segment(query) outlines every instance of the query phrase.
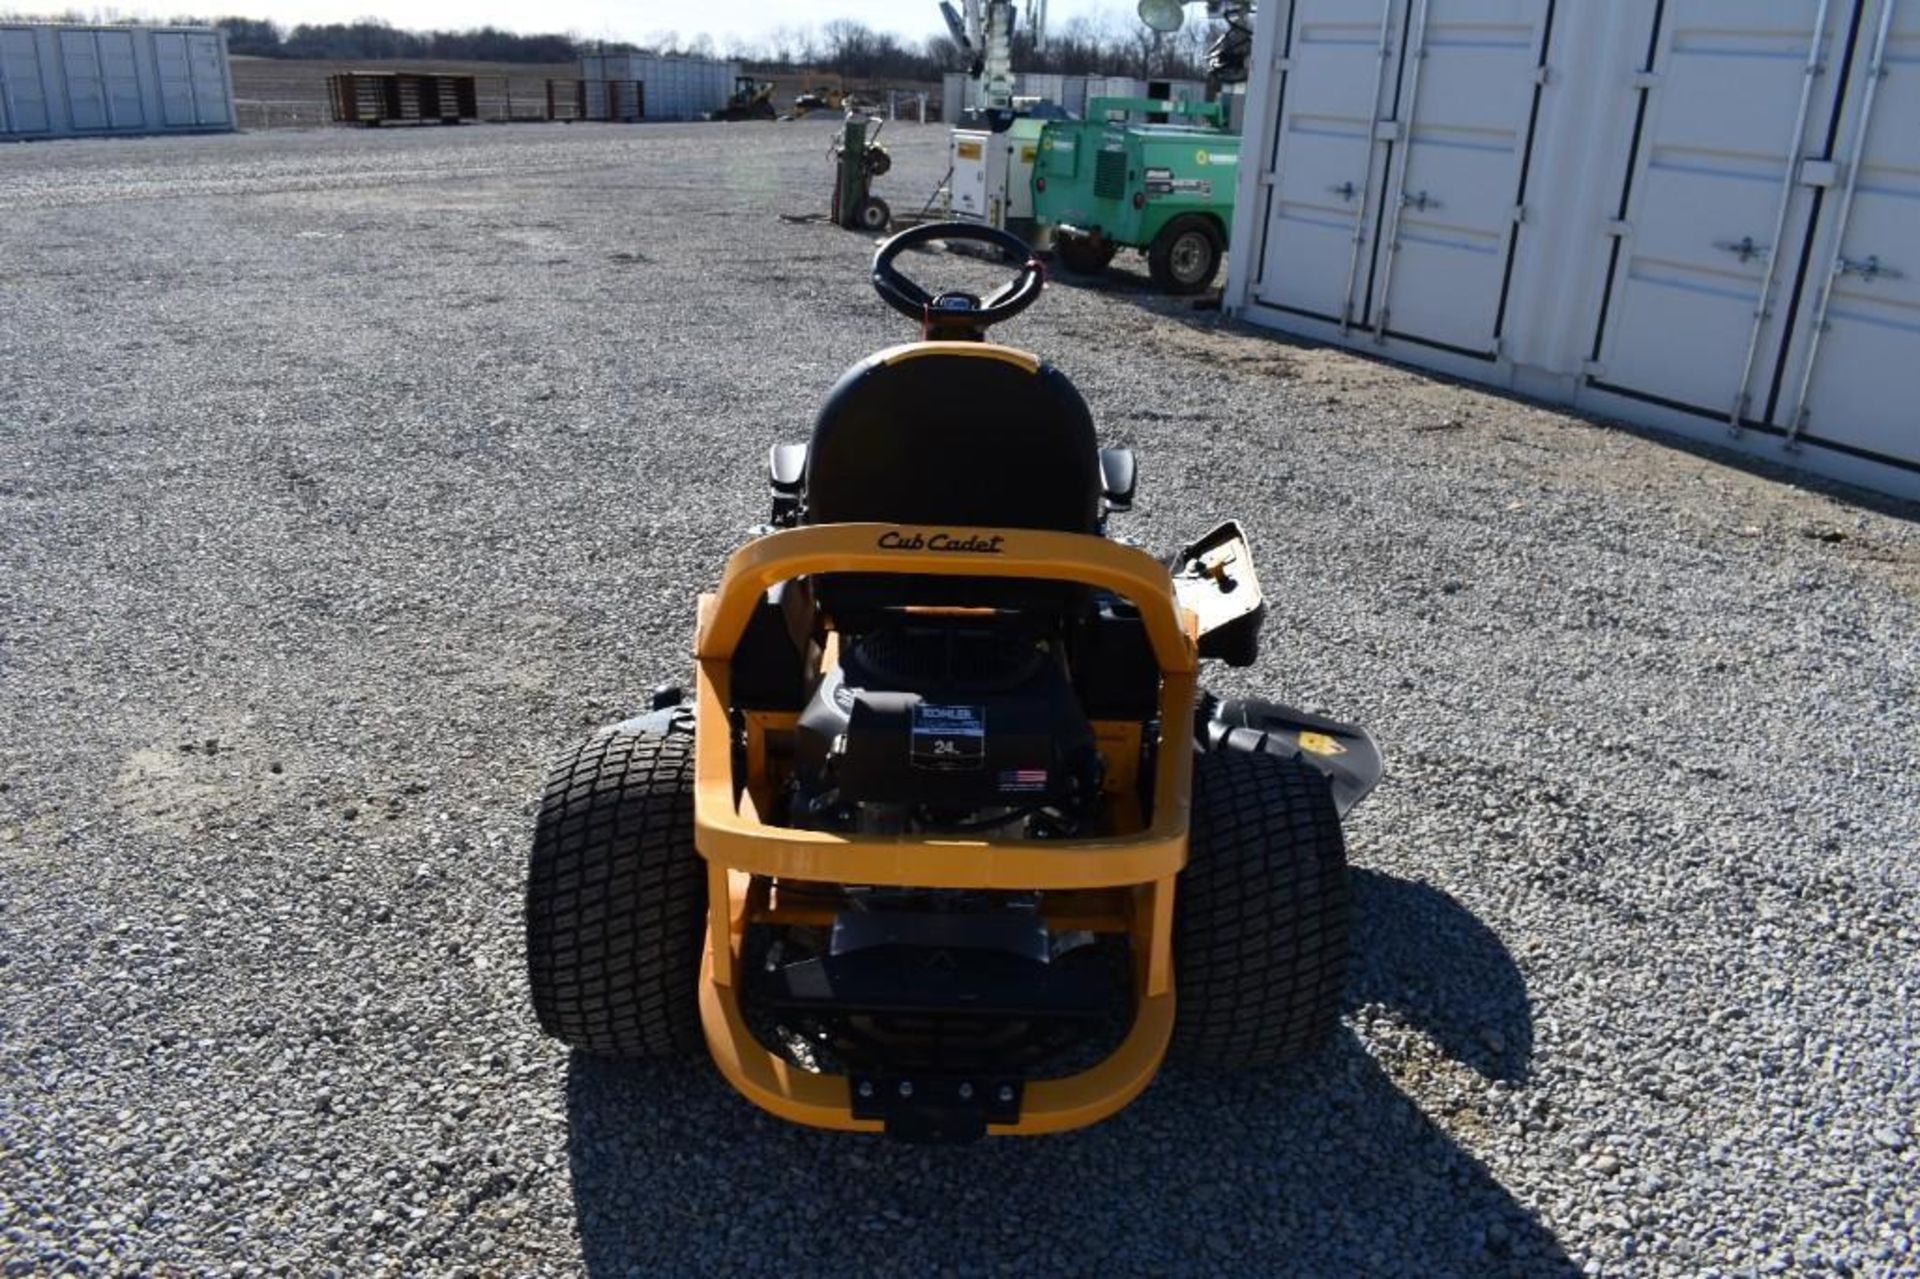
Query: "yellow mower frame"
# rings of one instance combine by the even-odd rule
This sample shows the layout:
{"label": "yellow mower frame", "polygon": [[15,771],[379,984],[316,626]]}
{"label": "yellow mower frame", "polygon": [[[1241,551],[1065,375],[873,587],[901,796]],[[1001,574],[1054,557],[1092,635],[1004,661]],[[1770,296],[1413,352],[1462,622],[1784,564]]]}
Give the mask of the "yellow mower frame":
{"label": "yellow mower frame", "polygon": [[[807,905],[787,902],[781,887],[826,884],[1039,891],[1048,922],[1131,937],[1137,1006],[1130,1032],[1110,1056],[1081,1074],[1027,1082],[1016,1123],[989,1123],[989,1133],[1040,1134],[1085,1126],[1113,1114],[1141,1093],[1158,1070],[1173,1031],[1175,994],[1171,944],[1175,880],[1187,860],[1198,628],[1194,615],[1180,604],[1169,569],[1146,552],[1092,535],[1021,529],[956,528],[858,523],[799,527],[762,536],[731,555],[717,590],[700,599],[695,650],[695,843],[707,866],[710,912],[698,994],[702,1026],[712,1057],[729,1082],[753,1103],[784,1119],[821,1128],[881,1132],[883,1121],[856,1117],[848,1077],[807,1072],[759,1042],[746,1023],[737,993],[743,941],[748,924],[810,922]],[[1151,820],[1137,831],[1076,840],[861,836],[767,825],[753,796],[765,777],[737,775],[730,664],[757,604],[779,583],[833,572],[1042,579],[1101,587],[1127,599],[1140,614],[1161,674]],[[1095,725],[1096,739],[1116,776],[1134,777],[1141,726],[1115,722]],[[765,768],[765,751],[749,740],[746,773]],[[764,725],[748,724],[750,740]]]}

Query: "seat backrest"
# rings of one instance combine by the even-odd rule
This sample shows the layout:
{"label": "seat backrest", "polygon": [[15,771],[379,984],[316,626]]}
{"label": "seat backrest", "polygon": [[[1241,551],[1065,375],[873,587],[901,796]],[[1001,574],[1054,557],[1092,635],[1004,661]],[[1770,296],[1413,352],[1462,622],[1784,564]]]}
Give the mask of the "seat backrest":
{"label": "seat backrest", "polygon": [[810,523],[874,522],[1042,529],[1091,533],[1099,528],[1101,485],[1097,445],[1090,411],[1067,377],[1022,351],[979,342],[929,342],[896,347],[865,359],[841,378],[818,415],[808,455],[805,519]]}
{"label": "seat backrest", "polygon": [[[1094,427],[1087,406],[1067,377],[1022,351],[978,342],[923,342],[882,351],[852,368],[833,389],[819,415],[807,456],[804,519],[809,523],[869,522],[964,527],[995,527],[1095,533],[1100,529],[1101,473]],[[1077,583],[916,575],[834,574],[817,582],[818,601],[843,629],[861,629],[888,610],[905,605],[992,607],[1065,616],[1085,606],[1090,593]]]}

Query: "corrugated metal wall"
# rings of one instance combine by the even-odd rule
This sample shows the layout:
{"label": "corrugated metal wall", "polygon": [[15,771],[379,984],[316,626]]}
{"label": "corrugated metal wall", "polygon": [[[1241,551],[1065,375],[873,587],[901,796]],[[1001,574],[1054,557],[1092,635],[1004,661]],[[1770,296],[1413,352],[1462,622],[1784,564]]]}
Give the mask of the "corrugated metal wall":
{"label": "corrugated metal wall", "polygon": [[184,131],[226,131],[235,127],[225,34],[212,28],[0,24],[0,138],[20,139]]}
{"label": "corrugated metal wall", "polygon": [[1920,498],[1920,419],[1909,382],[1920,358],[1920,0],[1618,0],[1601,6],[1544,0],[1285,0],[1260,7],[1226,304],[1251,321],[1658,427],[1887,492]]}
{"label": "corrugated metal wall", "polygon": [[[1037,97],[1058,105],[1077,117],[1084,115],[1088,101],[1096,97],[1146,97],[1149,82],[1126,76],[1094,76],[1047,73],[1017,73],[1014,78],[1015,97]],[[980,85],[962,72],[948,72],[943,76],[942,97],[943,119],[951,123],[980,100]],[[1204,101],[1205,86],[1203,81],[1154,82],[1169,87],[1169,95],[1176,100]]]}
{"label": "corrugated metal wall", "polygon": [[[728,105],[738,73],[737,64],[715,60],[657,57],[650,55],[595,55],[583,55],[580,62],[581,76],[586,83],[588,119],[684,121],[699,119]],[[643,107],[636,112],[631,84],[640,82]]]}
{"label": "corrugated metal wall", "polygon": [[943,75],[942,94],[942,120],[950,124],[957,122],[972,98],[970,79],[964,72],[948,72]]}
{"label": "corrugated metal wall", "polygon": [[1055,73],[1020,73],[1015,78],[1015,96],[1028,96],[1063,105],[1066,76]]}

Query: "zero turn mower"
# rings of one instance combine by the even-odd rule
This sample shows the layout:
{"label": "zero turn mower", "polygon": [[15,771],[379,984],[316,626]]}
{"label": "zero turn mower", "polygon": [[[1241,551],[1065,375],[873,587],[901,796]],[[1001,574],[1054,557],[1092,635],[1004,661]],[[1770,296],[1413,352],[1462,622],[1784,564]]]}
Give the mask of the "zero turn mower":
{"label": "zero turn mower", "polygon": [[[1133,454],[1098,447],[1089,409],[1063,372],[986,336],[1040,297],[1043,271],[1023,241],[990,227],[947,223],[908,229],[878,249],[871,276],[882,299],[920,325],[923,339],[863,359],[831,391],[807,442],[772,447],[770,522],[734,553],[696,611],[693,695],[661,690],[651,713],[610,727],[565,754],[549,777],[538,816],[525,904],[529,981],[542,1029],[589,1054],[634,1058],[708,1052],[727,1080],[757,1106],[797,1123],[933,1142],[1068,1130],[1112,1115],[1147,1087],[1165,1058],[1222,1067],[1267,1067],[1311,1052],[1337,1025],[1348,957],[1347,878],[1340,819],[1380,778],[1381,756],[1364,730],[1257,700],[1218,700],[1198,688],[1202,660],[1250,665],[1265,609],[1246,538],[1231,521],[1164,559],[1107,535],[1108,520],[1134,501]],[[984,242],[1017,266],[1017,278],[989,296],[926,291],[899,271],[901,252],[936,240]]]}

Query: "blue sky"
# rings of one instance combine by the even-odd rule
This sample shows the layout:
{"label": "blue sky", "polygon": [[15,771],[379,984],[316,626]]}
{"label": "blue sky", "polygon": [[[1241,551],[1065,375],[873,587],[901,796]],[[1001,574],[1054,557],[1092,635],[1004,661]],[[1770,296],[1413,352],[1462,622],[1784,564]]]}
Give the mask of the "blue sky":
{"label": "blue sky", "polygon": [[[642,41],[655,32],[676,31],[686,38],[703,30],[723,46],[727,38],[752,39],[776,27],[820,26],[836,18],[849,18],[917,40],[945,29],[935,0],[702,0],[677,5],[655,0],[538,0],[288,0],[220,0],[176,6],[196,12],[231,12],[271,18],[282,23],[350,21],[371,15],[405,28],[462,28],[489,25],[525,32],[574,31],[584,37]],[[1056,26],[1081,15],[1133,22],[1133,0],[1049,0],[1049,22]],[[115,11],[129,15],[149,5],[121,6]]]}

